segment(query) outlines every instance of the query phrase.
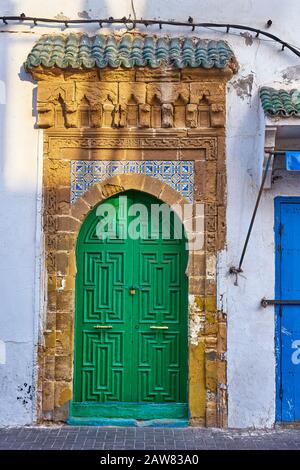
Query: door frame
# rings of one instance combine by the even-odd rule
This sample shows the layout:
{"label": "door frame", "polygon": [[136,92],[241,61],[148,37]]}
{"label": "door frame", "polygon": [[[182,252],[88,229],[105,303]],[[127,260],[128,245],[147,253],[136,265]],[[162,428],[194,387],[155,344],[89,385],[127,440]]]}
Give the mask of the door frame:
{"label": "door frame", "polygon": [[[278,248],[281,241],[280,227],[281,219],[281,203],[294,203],[300,204],[300,196],[279,196],[274,199],[275,213],[274,227],[275,235],[275,299],[281,299],[281,257]],[[281,332],[281,326],[280,305],[275,305],[275,355],[276,365],[275,369],[276,381],[276,401],[275,422],[282,422],[282,400],[280,396],[280,392],[282,383],[282,355]]]}
{"label": "door frame", "polygon": [[[70,162],[74,156],[63,152],[65,160],[57,161],[57,149],[61,147],[62,139],[70,139],[70,135],[53,130],[47,131],[46,146],[51,143],[45,157],[44,196],[45,211],[44,215],[46,296],[45,305],[45,324],[38,356],[40,395],[41,400],[37,408],[39,422],[50,421],[66,421],[69,415],[69,403],[73,395],[73,347],[76,262],[75,249],[75,242],[83,220],[95,205],[112,195],[127,189],[135,189],[154,195],[167,204],[181,208],[187,204],[194,211],[191,219],[180,217],[187,231],[197,222],[196,204],[201,204],[203,209],[199,220],[203,220],[203,250],[199,251],[189,240],[189,260],[187,268],[189,296],[189,337],[188,342],[189,364],[188,392],[189,422],[192,426],[227,427],[227,313],[217,308],[217,273],[210,268],[215,265],[217,253],[224,247],[226,232],[225,216],[226,212],[223,199],[218,198],[215,191],[206,198],[200,191],[200,186],[195,185],[195,196],[192,204],[166,182],[145,174],[129,173],[116,175],[94,184],[80,197],[71,203],[70,190],[66,187],[70,177]],[[216,162],[224,162],[223,145],[212,144],[214,137],[201,138],[202,145],[192,134],[188,139],[175,135],[183,149],[187,146],[195,156],[195,182],[200,175],[204,165],[209,165],[208,181],[215,181]],[[72,132],[72,144],[80,152],[92,147],[102,151],[103,133],[92,131],[102,139],[86,140],[79,129]],[[163,148],[173,148],[175,144],[171,137],[164,134],[164,139],[157,137],[155,151],[158,156],[163,142]],[[132,149],[132,135],[123,132]],[[203,161],[202,147],[208,149]],[[111,153],[118,149],[110,143]],[[55,182],[55,188],[47,186],[50,182]],[[193,159],[189,152],[189,158]]]}
{"label": "door frame", "polygon": [[[184,320],[186,323],[184,329],[186,336],[184,342],[186,349],[186,363],[182,375],[186,383],[186,401],[181,403],[175,402],[166,403],[146,402],[128,402],[124,401],[116,402],[78,402],[71,400],[69,406],[69,416],[67,420],[68,424],[75,425],[121,425],[126,426],[137,425],[138,420],[143,420],[146,425],[161,425],[184,426],[188,424],[189,412],[188,400],[189,392],[189,356],[188,339],[189,317],[188,298],[189,294],[188,283],[188,278],[185,265],[185,270],[182,274],[187,278],[185,284],[185,297],[183,302],[185,310]],[[76,243],[76,264],[78,269],[78,261],[79,245],[83,226],[91,217],[98,206],[108,201],[116,196],[121,196],[130,192],[140,193],[145,197],[158,200],[161,205],[166,203],[157,197],[141,190],[130,189],[118,193],[103,200],[98,204],[96,204],[83,221],[77,236]],[[78,384],[78,375],[76,369],[77,358],[76,357],[77,353],[76,349],[78,316],[77,312],[78,306],[78,280],[79,272],[77,269],[75,287],[75,303],[74,336],[73,371],[73,395],[75,389]],[[173,209],[174,217],[177,217],[182,227],[184,235],[183,244],[188,243],[185,227],[183,222]],[[187,253],[187,263],[188,265],[189,251],[186,247]]]}

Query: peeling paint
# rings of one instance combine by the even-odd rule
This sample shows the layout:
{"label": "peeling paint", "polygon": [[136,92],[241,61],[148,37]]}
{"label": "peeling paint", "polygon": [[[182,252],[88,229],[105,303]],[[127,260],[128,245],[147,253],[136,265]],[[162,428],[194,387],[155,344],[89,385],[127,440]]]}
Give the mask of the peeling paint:
{"label": "peeling paint", "polygon": [[227,352],[221,352],[220,355],[220,360],[223,361],[227,361]]}
{"label": "peeling paint", "polygon": [[80,18],[87,19],[91,19],[90,15],[89,14],[86,10],[84,10],[82,11],[77,13],[78,17]]}
{"label": "peeling paint", "polygon": [[249,75],[241,77],[241,78],[236,80],[232,82],[232,85],[236,92],[239,97],[244,100],[246,98],[250,98],[252,95],[252,91],[254,79],[254,75],[255,74],[251,73]]}
{"label": "peeling paint", "polygon": [[205,316],[203,311],[199,305],[196,300],[196,296],[190,294],[189,299],[189,342],[193,345],[197,346],[199,343],[199,337],[200,333],[204,331],[205,321]]}
{"label": "peeling paint", "polygon": [[219,383],[218,386],[219,389],[223,390],[227,390],[227,388],[226,384],[222,383]]}
{"label": "peeling paint", "polygon": [[62,286],[58,287],[59,292],[60,291],[63,291],[64,290],[66,285],[66,281],[65,278],[62,278],[61,285]]}
{"label": "peeling paint", "polygon": [[214,255],[209,255],[207,256],[206,265],[206,275],[207,279],[214,280],[216,277],[216,256]]}
{"label": "peeling paint", "polygon": [[245,44],[246,46],[250,46],[252,45],[254,40],[252,35],[248,32],[241,32],[240,35],[241,36],[245,39]]}
{"label": "peeling paint", "polygon": [[58,13],[56,16],[54,16],[55,19],[62,20],[70,20],[70,18],[64,15],[63,12]]}
{"label": "peeling paint", "polygon": [[300,65],[295,65],[297,66],[290,66],[283,70],[282,73],[282,78],[288,82],[288,83],[294,80],[300,80]]}
{"label": "peeling paint", "polygon": [[21,402],[23,406],[25,406],[29,404],[33,399],[33,387],[30,385],[26,383],[22,384],[22,385],[17,387],[18,394],[17,399],[17,400]]}
{"label": "peeling paint", "polygon": [[207,390],[206,393],[206,397],[208,401],[214,401],[214,400],[216,396],[217,395],[213,392],[209,390]]}

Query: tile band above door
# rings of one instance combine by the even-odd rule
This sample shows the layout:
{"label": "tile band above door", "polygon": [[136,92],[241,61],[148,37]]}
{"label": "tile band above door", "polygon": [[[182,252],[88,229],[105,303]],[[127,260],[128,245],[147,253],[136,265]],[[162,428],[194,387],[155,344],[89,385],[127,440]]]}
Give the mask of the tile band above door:
{"label": "tile band above door", "polygon": [[87,191],[93,184],[101,182],[113,176],[120,174],[133,173],[144,174],[158,179],[176,190],[189,201],[193,202],[194,176],[194,161],[163,161],[159,160],[149,161],[80,161],[76,160],[71,162],[71,203],[73,203]]}

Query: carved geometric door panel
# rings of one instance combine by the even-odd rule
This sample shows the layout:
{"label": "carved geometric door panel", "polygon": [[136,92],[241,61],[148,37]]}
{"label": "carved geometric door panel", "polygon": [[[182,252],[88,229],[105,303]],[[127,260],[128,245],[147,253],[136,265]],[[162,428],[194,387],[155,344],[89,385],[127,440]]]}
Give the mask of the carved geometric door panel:
{"label": "carved geometric door panel", "polygon": [[[159,223],[154,224],[151,215],[151,205],[160,203],[157,199],[136,191],[131,191],[109,198],[105,204],[111,204],[115,212],[94,209],[88,216],[79,234],[77,245],[75,356],[74,402],[111,403],[115,402],[138,403],[186,403],[187,397],[187,280],[185,272],[187,262],[186,239],[177,237],[176,216],[172,212],[170,233],[164,238],[163,230],[165,223],[161,214]],[[134,204],[143,205],[148,212],[142,223],[138,223]],[[133,226],[141,236],[131,236]],[[112,215],[113,220],[105,218]]]}

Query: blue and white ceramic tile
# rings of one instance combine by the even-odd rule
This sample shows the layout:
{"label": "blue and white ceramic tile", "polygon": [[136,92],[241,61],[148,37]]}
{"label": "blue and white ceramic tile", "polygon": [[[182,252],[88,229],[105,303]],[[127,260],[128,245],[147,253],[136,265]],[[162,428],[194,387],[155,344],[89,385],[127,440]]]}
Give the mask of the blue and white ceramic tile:
{"label": "blue and white ceramic tile", "polygon": [[75,202],[77,198],[81,197],[93,184],[104,181],[108,178],[119,174],[132,173],[144,174],[156,178],[172,187],[176,190],[189,201],[192,202],[193,198],[194,176],[194,161],[71,161],[71,203]]}

